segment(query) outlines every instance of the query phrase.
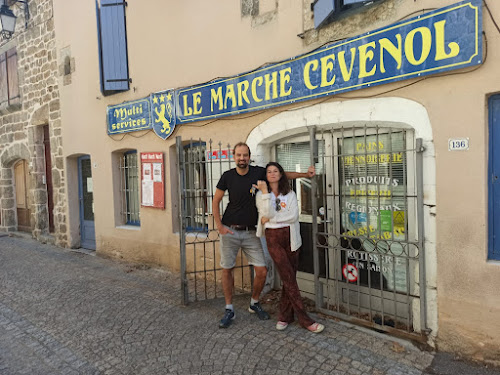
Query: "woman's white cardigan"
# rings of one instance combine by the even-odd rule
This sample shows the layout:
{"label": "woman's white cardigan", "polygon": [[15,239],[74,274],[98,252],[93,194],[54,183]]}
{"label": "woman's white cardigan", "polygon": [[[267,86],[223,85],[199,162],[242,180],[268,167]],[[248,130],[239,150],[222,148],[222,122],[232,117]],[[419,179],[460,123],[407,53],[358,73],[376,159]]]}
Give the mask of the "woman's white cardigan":
{"label": "woman's white cardigan", "polygon": [[298,204],[296,195],[294,191],[290,191],[286,196],[285,194],[287,204],[285,208],[283,208],[279,211],[276,211],[271,199],[271,193],[264,194],[260,191],[258,191],[256,197],[256,205],[259,215],[256,235],[263,238],[265,234],[263,226],[261,222],[262,217],[266,217],[270,219],[269,223],[290,224],[290,239],[291,251],[296,251],[301,247],[302,243],[300,232],[299,215]]}

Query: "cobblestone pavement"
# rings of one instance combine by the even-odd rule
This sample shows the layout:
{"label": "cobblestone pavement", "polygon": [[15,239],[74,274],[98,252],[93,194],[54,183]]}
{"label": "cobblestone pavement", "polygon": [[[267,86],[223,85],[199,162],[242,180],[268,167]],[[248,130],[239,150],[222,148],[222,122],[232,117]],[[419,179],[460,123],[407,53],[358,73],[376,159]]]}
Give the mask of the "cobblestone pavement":
{"label": "cobblestone pavement", "polygon": [[3,236],[0,240],[0,375],[111,374],[336,374],[408,375],[436,373],[428,369],[434,357],[433,353],[423,352],[410,345],[395,344],[391,339],[358,330],[348,325],[329,320],[321,320],[327,327],[321,335],[312,334],[294,324],[282,333],[274,330],[275,320],[261,321],[246,311],[249,296],[238,296],[235,302],[237,318],[229,329],[218,329],[218,322],[223,311],[223,301],[219,300],[194,303],[186,307],[180,304],[180,283],[177,275],[164,270],[144,269],[93,256],[38,243],[32,240]]}

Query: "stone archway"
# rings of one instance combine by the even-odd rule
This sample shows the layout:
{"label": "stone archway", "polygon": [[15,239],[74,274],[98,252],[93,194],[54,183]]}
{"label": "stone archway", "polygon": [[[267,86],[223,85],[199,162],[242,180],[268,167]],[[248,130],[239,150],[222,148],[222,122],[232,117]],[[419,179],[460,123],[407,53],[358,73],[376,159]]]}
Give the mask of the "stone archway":
{"label": "stone archway", "polygon": [[359,126],[382,123],[400,127],[413,129],[416,138],[420,138],[424,149],[423,158],[424,179],[423,183],[424,205],[424,220],[426,224],[425,244],[426,260],[427,326],[432,329],[431,342],[436,337],[438,328],[437,309],[435,308],[437,301],[437,271],[434,266],[437,262],[436,257],[436,239],[435,218],[436,194],[435,153],[433,139],[432,127],[428,113],[425,107],[419,103],[408,99],[393,97],[383,98],[357,99],[342,101],[329,101],[295,109],[286,110],[269,118],[251,131],[246,141],[252,151],[252,157],[258,165],[265,165],[268,160],[272,160],[272,146],[283,138],[303,134],[308,134],[308,128],[314,126],[317,130],[339,128],[343,126]]}
{"label": "stone archway", "polygon": [[15,143],[4,149],[0,157],[0,218],[1,222],[0,226],[0,230],[7,231],[17,231],[17,219],[13,167],[14,163],[19,160],[25,160],[29,162],[31,160],[29,151],[26,145],[22,143]]}

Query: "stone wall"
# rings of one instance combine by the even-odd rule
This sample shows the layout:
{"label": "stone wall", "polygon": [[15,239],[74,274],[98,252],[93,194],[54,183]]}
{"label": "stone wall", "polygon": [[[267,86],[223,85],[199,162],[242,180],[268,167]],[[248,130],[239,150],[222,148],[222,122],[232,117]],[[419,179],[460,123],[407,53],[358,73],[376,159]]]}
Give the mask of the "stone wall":
{"label": "stone wall", "polygon": [[304,31],[301,36],[304,40],[304,45],[307,46],[317,47],[329,43],[333,43],[385,26],[386,24],[395,22],[396,8],[400,6],[406,0],[387,0],[374,3],[364,7],[360,8],[353,12],[349,12],[344,16],[338,17],[335,22],[331,22],[317,29],[314,26],[314,14],[311,8],[312,0],[303,0],[303,23]]}
{"label": "stone wall", "polygon": [[[0,53],[14,47],[17,51],[17,62],[20,97],[20,103],[15,105],[3,105],[0,110],[0,231],[17,231],[17,217],[13,165],[19,160],[25,159],[29,164],[28,189],[28,199],[31,216],[32,236],[39,240],[53,242],[61,246],[67,246],[64,174],[59,96],[57,76],[59,70],[57,60],[52,0],[32,0],[28,1],[30,16],[25,25],[23,4],[18,4],[10,7],[18,17],[15,32],[11,40],[0,42]],[[43,125],[48,125],[50,138],[54,209],[54,233],[49,233],[48,204],[47,186],[45,180],[45,160],[43,138]]]}

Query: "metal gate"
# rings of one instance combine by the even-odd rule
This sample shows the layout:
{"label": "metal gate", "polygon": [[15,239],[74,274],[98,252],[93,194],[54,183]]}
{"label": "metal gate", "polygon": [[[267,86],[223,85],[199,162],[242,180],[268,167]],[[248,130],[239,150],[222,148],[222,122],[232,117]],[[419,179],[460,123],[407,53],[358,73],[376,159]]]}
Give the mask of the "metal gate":
{"label": "metal gate", "polygon": [[[207,143],[201,140],[183,142],[181,137],[176,137],[176,143],[178,159],[179,181],[179,201],[180,221],[179,226],[180,242],[181,284],[182,300],[184,304],[195,301],[224,297],[221,283],[222,271],[220,265],[219,242],[219,235],[212,214],[212,201],[218,180],[225,171],[234,167],[231,145],[224,146],[219,142],[214,148],[211,140]],[[241,252],[234,270],[235,293],[245,293],[251,291],[253,276],[252,270]],[[229,197],[224,196],[220,213],[224,212]]]}
{"label": "metal gate", "polygon": [[[316,166],[317,176],[310,180],[293,181],[293,186],[297,193],[302,218],[307,217],[301,225],[303,244],[300,261],[304,265],[298,277],[300,286],[309,276],[313,291],[309,293],[315,300],[318,311],[352,322],[396,334],[424,340],[427,332],[425,296],[426,292],[423,223],[422,141],[415,138],[412,130],[401,128],[359,126],[318,132],[312,126],[302,143],[275,142],[275,159],[282,164],[290,158],[286,170],[296,170],[312,165]],[[219,265],[219,237],[211,213],[211,203],[216,184],[223,172],[233,167],[231,147],[227,145],[190,141],[185,143],[177,136],[177,146],[180,176],[180,233],[182,288],[183,302],[224,296],[220,284],[221,269]],[[238,276],[237,290],[245,292],[250,291],[252,273],[242,256],[235,271]],[[222,203],[224,209],[227,202],[226,196]]]}
{"label": "metal gate", "polygon": [[426,328],[425,268],[423,222],[422,141],[415,138],[412,130],[398,128],[363,126],[335,129],[317,134],[314,128],[309,131],[311,156],[311,163],[315,163],[318,173],[317,178],[312,180],[312,217],[314,278],[316,306],[321,312],[363,325],[398,334],[410,335],[414,338],[425,340]]}

